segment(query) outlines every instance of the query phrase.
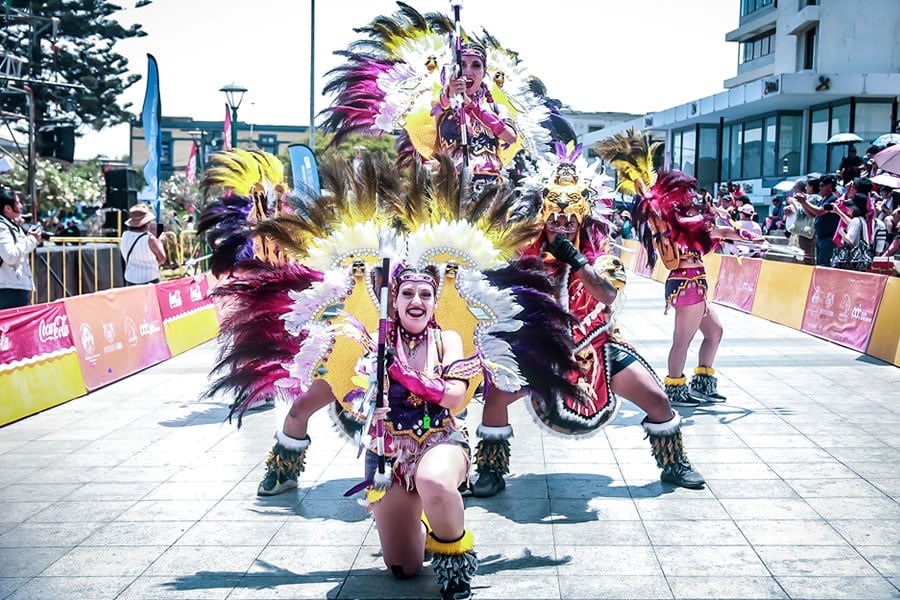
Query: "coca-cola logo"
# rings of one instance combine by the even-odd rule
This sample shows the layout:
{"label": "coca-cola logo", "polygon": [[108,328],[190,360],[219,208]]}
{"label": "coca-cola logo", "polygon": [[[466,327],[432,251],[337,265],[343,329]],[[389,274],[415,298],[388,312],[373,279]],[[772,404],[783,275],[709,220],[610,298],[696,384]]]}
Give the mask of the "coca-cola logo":
{"label": "coca-cola logo", "polygon": [[42,343],[68,338],[70,334],[68,321],[66,316],[59,315],[48,321],[42,318],[39,322],[39,327],[38,331],[39,339]]}
{"label": "coca-cola logo", "polygon": [[191,301],[196,303],[201,301],[203,297],[202,291],[200,285],[195,285],[190,287],[190,295]]}
{"label": "coca-cola logo", "polygon": [[7,334],[9,327],[0,327],[0,351],[4,352],[9,350],[11,346],[10,339]]}

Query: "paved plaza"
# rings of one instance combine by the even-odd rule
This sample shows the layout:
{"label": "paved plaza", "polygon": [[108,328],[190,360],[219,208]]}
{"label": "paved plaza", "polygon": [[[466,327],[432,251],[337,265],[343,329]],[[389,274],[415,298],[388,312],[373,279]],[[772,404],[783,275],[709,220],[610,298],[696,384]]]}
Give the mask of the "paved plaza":
{"label": "paved plaza", "polygon": [[[541,432],[521,405],[513,407],[512,471],[506,491],[491,499],[466,499],[466,513],[481,563],[473,585],[476,599],[702,599],[900,599],[900,369],[856,352],[728,308],[718,307],[727,334],[716,366],[727,404],[678,409],[685,421],[684,438],[691,460],[708,481],[707,490],[693,491],[662,485],[639,423],[643,413],[626,402],[613,424],[589,439],[571,440]],[[274,429],[274,410],[251,412],[240,431],[225,421],[228,399],[197,401],[217,352],[213,341],[118,383],[0,429],[0,599],[112,599],[437,598],[437,585],[428,564],[414,580],[398,582],[381,565],[377,532],[362,506],[342,493],[361,480],[362,466],[351,444],[335,433],[326,414],[317,414],[311,427],[312,443],[300,489],[268,499],[255,496]],[[626,290],[621,330],[659,371],[664,371],[674,315],[662,315],[662,284],[633,276]],[[474,403],[466,419],[473,431],[481,405]],[[698,343],[696,339],[688,365],[692,368]]]}

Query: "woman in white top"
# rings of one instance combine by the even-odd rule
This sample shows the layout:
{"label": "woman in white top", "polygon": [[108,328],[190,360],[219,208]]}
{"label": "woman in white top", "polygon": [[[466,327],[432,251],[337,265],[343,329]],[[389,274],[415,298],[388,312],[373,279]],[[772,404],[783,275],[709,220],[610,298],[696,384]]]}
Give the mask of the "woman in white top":
{"label": "woman in white top", "polygon": [[139,203],[129,209],[129,218],[125,224],[129,229],[123,233],[120,245],[120,250],[125,261],[124,277],[126,286],[150,283],[157,283],[159,279],[159,267],[165,260],[165,252],[161,242],[149,229],[154,217],[152,209],[146,204]]}

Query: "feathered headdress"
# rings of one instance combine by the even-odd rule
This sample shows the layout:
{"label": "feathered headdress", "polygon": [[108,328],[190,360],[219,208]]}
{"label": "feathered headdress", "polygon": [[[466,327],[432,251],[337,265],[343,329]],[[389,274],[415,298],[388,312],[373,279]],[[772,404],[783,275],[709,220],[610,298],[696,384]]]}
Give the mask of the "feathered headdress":
{"label": "feathered headdress", "polygon": [[220,196],[206,205],[198,218],[197,229],[199,235],[205,236],[213,251],[211,270],[216,275],[230,272],[236,264],[256,256],[268,261],[278,260],[275,248],[261,240],[255,244],[251,232],[252,225],[284,210],[283,199],[286,194],[283,166],[278,158],[265,152],[235,149],[214,154],[210,157],[210,166],[205,172],[200,185],[204,197]]}
{"label": "feathered headdress", "polygon": [[663,142],[652,142],[649,135],[630,128],[598,143],[594,148],[600,156],[616,168],[620,179],[617,189],[634,197],[634,208],[632,218],[642,244],[647,251],[648,263],[652,266],[656,263],[657,251],[663,254],[664,260],[671,255],[676,263],[677,256],[682,249],[695,250],[705,254],[713,248],[713,241],[709,234],[709,217],[694,205],[696,179],[678,170],[657,171],[654,166],[658,153],[663,147]]}
{"label": "feathered headdress", "polygon": [[[336,94],[332,106],[322,111],[324,129],[335,133],[332,144],[339,143],[352,133],[389,133],[402,131],[398,145],[398,161],[407,162],[413,150],[428,160],[435,154],[436,124],[432,111],[448,75],[445,70],[453,61],[453,49],[449,39],[455,25],[449,16],[439,13],[422,14],[403,2],[398,2],[399,10],[391,16],[378,16],[370,25],[358,29],[365,37],[353,43],[348,50],[335,53],[346,58],[346,63],[332,70],[323,92]],[[495,37],[485,32],[478,38],[462,32],[463,39],[475,41],[485,48],[488,73],[484,81],[493,100],[506,108],[519,136],[517,143],[502,149],[502,162],[508,164],[520,149],[537,150],[552,139],[574,140],[576,136],[566,120],[559,114],[560,102],[547,97],[543,84],[529,73],[516,53],[503,47]]]}

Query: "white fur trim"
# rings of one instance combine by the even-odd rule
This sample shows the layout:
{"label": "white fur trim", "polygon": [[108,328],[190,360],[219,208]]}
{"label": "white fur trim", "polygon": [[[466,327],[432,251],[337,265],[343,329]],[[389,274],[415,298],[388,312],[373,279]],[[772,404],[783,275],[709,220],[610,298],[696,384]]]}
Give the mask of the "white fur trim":
{"label": "white fur trim", "polygon": [[642,426],[648,434],[663,436],[671,435],[677,432],[681,426],[681,419],[679,413],[673,411],[675,415],[669,420],[662,423],[658,423],[642,422]]}
{"label": "white fur trim", "polygon": [[499,427],[492,427],[479,424],[476,431],[476,434],[479,438],[487,440],[505,440],[513,437],[513,429],[510,424]]}
{"label": "white fur trim", "polygon": [[305,438],[301,439],[294,438],[286,434],[281,430],[276,430],[275,437],[276,441],[284,447],[290,450],[297,451],[305,450],[309,447],[311,440],[308,435]]}

